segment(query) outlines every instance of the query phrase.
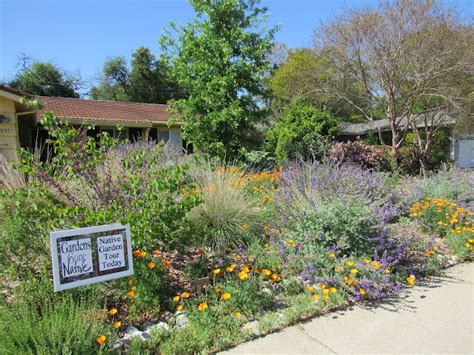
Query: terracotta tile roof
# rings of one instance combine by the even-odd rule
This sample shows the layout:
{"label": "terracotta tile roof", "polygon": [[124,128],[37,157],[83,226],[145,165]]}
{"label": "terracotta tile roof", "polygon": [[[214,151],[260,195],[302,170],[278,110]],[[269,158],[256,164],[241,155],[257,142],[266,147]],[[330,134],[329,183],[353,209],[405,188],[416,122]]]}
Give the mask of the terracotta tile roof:
{"label": "terracotta tile roof", "polygon": [[15,95],[20,96],[24,96],[32,99],[33,95],[26,93],[20,91],[10,87],[6,85],[0,84],[0,90],[2,90]]}
{"label": "terracotta tile roof", "polygon": [[170,117],[168,110],[168,105],[115,101],[89,100],[72,98],[38,96],[36,97],[44,106],[43,110],[38,110],[37,115],[40,116],[45,111],[50,111],[60,118],[75,120],[98,121],[121,121],[143,123],[167,122]]}

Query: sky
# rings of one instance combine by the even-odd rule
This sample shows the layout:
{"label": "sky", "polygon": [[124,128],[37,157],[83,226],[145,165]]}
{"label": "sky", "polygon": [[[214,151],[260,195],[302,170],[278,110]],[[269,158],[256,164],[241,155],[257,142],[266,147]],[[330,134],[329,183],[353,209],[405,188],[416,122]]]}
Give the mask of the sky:
{"label": "sky", "polygon": [[[104,61],[109,57],[124,56],[129,60],[133,51],[140,46],[149,47],[154,54],[159,55],[158,41],[164,28],[168,27],[170,22],[183,23],[192,20],[194,13],[187,0],[0,0],[0,81],[6,81],[12,78],[18,68],[18,56],[23,53],[41,61],[49,61],[70,72],[79,72],[86,83],[92,84],[98,77]],[[276,42],[285,44],[290,48],[306,47],[311,45],[313,32],[320,22],[328,21],[348,8],[365,4],[374,4],[378,0],[262,0],[261,5],[269,7],[269,17],[266,23],[270,26],[280,24],[283,28],[276,34]],[[446,0],[473,14],[472,0]]]}

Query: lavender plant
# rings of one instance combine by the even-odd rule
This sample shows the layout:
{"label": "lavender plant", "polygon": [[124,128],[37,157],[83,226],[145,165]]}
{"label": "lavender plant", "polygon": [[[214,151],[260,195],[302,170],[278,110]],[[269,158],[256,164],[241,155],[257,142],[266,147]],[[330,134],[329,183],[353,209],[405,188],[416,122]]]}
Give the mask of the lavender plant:
{"label": "lavender plant", "polygon": [[286,236],[291,239],[302,242],[305,248],[329,250],[333,247],[343,254],[353,253],[360,255],[375,254],[384,226],[396,216],[398,212],[391,189],[384,176],[354,165],[339,165],[323,164],[316,162],[309,163],[297,162],[292,165],[281,174],[281,184],[279,201],[276,205],[276,212]]}

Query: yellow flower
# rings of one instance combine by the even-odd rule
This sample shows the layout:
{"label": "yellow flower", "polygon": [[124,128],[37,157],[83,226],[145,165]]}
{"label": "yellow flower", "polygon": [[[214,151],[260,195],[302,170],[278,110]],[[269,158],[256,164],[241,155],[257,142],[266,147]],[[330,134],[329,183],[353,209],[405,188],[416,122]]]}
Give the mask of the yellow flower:
{"label": "yellow flower", "polygon": [[140,252],[140,257],[145,258],[145,257],[147,253],[144,251],[142,252]]}
{"label": "yellow flower", "polygon": [[204,310],[208,309],[208,305],[205,303],[200,303],[198,307],[198,310],[201,311],[206,311]]}
{"label": "yellow flower", "polygon": [[226,272],[228,272],[229,273],[234,271],[234,268],[230,266],[226,268]]}
{"label": "yellow flower", "polygon": [[269,243],[265,243],[264,246],[264,248],[269,248],[270,246],[270,244]]}
{"label": "yellow flower", "polygon": [[271,277],[271,279],[275,282],[281,281],[281,277],[280,276],[276,274],[272,274]]}
{"label": "yellow flower", "polygon": [[141,251],[139,250],[135,250],[131,253],[136,257],[139,257],[141,253]]}
{"label": "yellow flower", "polygon": [[416,285],[415,284],[415,278],[411,276],[410,276],[406,278],[407,283],[412,286]]}
{"label": "yellow flower", "polygon": [[295,242],[291,239],[286,241],[290,244],[293,244]]}
{"label": "yellow flower", "polygon": [[338,290],[334,287],[332,287],[328,290],[332,293],[334,293]]}
{"label": "yellow flower", "polygon": [[99,345],[102,345],[106,340],[106,336],[102,335],[100,336],[98,336],[96,340]]}
{"label": "yellow flower", "polygon": [[239,273],[239,278],[240,280],[244,280],[248,278],[248,273],[246,273],[242,271],[242,272]]}
{"label": "yellow flower", "polygon": [[370,260],[368,258],[364,258],[363,261],[364,264],[366,264],[370,263]]}
{"label": "yellow flower", "polygon": [[332,259],[335,258],[335,254],[331,252],[329,254],[328,252],[328,257]]}
{"label": "yellow flower", "polygon": [[381,267],[381,266],[380,262],[376,261],[373,261],[371,264],[374,269],[380,269]]}
{"label": "yellow flower", "polygon": [[235,311],[233,315],[235,316],[233,317],[240,318],[241,317],[241,313],[237,311],[236,312]]}
{"label": "yellow flower", "polygon": [[165,260],[164,263],[164,267],[167,269],[169,269],[171,265],[169,261],[167,260]]}
{"label": "yellow flower", "polygon": [[326,294],[323,295],[324,300],[329,300],[329,296]]}
{"label": "yellow flower", "polygon": [[161,253],[161,251],[159,250],[154,250],[153,249],[152,254],[157,255]]}
{"label": "yellow flower", "polygon": [[155,268],[156,264],[155,266],[155,263],[151,262],[147,264],[147,266],[150,270],[154,268]]}
{"label": "yellow flower", "polygon": [[348,267],[352,267],[354,264],[354,262],[352,261],[347,261],[346,264]]}
{"label": "yellow flower", "polygon": [[356,268],[354,268],[350,270],[350,273],[355,275],[356,274],[358,273],[358,269]]}
{"label": "yellow flower", "polygon": [[220,287],[215,287],[214,292],[218,294],[219,292],[220,294],[221,288]]}
{"label": "yellow flower", "polygon": [[319,284],[321,290],[325,289],[326,287],[326,285],[322,283]]}
{"label": "yellow flower", "polygon": [[329,289],[326,288],[322,290],[324,296],[325,295],[329,294]]}
{"label": "yellow flower", "polygon": [[187,292],[183,292],[181,295],[181,297],[185,299],[189,298],[190,294]]}
{"label": "yellow flower", "polygon": [[359,294],[363,296],[366,294],[366,291],[362,288],[359,289]]}
{"label": "yellow flower", "polygon": [[227,300],[231,298],[231,294],[229,293],[223,293],[220,298],[224,300]]}
{"label": "yellow flower", "polygon": [[179,302],[181,298],[179,295],[177,295],[173,297],[173,301],[175,302]]}
{"label": "yellow flower", "polygon": [[110,314],[108,315],[112,315],[112,316],[118,313],[118,310],[115,308],[111,308],[113,309],[110,309],[108,313]]}
{"label": "yellow flower", "polygon": [[312,286],[308,286],[307,289],[309,292],[313,292],[314,291],[314,287]]}
{"label": "yellow flower", "polygon": [[468,248],[470,247],[470,244],[469,243],[465,243],[464,246]]}
{"label": "yellow flower", "polygon": [[244,230],[247,230],[249,226],[247,225],[249,224],[243,224],[242,227]]}
{"label": "yellow flower", "polygon": [[136,296],[136,294],[134,290],[131,290],[131,291],[127,293],[128,297],[132,298]]}
{"label": "yellow flower", "polygon": [[178,305],[176,308],[177,311],[182,311],[184,307],[183,305]]}
{"label": "yellow flower", "polygon": [[314,301],[318,301],[319,299],[319,295],[317,294],[313,294],[312,297],[313,302]]}
{"label": "yellow flower", "polygon": [[263,270],[262,268],[262,273],[264,276],[268,276],[271,275],[271,271],[268,269],[264,268]]}
{"label": "yellow flower", "polygon": [[221,271],[218,267],[217,269],[213,270],[214,275],[218,275]]}
{"label": "yellow flower", "polygon": [[113,327],[116,329],[120,328],[122,323],[119,321],[115,322],[114,321]]}
{"label": "yellow flower", "polygon": [[249,267],[248,266],[244,266],[241,270],[242,272],[249,273],[250,271]]}
{"label": "yellow flower", "polygon": [[389,274],[390,273],[390,269],[388,268],[384,270],[385,275],[386,274]]}

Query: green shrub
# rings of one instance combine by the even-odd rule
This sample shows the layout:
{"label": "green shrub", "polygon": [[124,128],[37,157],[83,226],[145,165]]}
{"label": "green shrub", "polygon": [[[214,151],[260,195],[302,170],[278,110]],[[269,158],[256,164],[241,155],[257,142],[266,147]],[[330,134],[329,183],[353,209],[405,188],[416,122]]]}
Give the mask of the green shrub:
{"label": "green shrub", "polygon": [[99,346],[96,341],[98,336],[105,335],[109,342],[114,338],[104,324],[105,312],[97,310],[94,303],[88,302],[76,303],[70,297],[53,304],[43,304],[41,311],[26,303],[15,305],[0,305],[0,354],[89,354],[98,352]]}
{"label": "green shrub", "polygon": [[267,133],[265,145],[268,152],[273,153],[279,162],[300,158],[307,159],[312,158],[320,160],[326,156],[332,144],[331,140],[337,132],[337,121],[331,114],[301,102],[297,102],[287,107],[281,119]]}

